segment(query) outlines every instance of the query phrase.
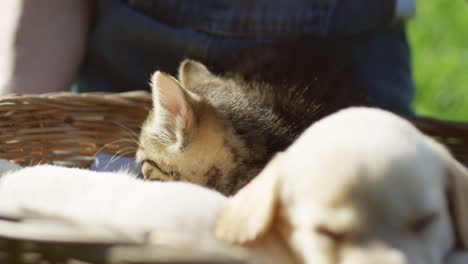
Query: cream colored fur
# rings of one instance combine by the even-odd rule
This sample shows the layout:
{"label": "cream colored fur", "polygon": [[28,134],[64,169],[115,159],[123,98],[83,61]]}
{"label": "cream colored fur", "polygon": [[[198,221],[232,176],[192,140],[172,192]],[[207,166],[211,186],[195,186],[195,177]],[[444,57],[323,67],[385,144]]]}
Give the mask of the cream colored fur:
{"label": "cream colored fur", "polygon": [[442,146],[419,132],[408,122],[392,114],[380,110],[364,108],[353,108],[338,112],[314,124],[284,153],[276,156],[261,174],[230,199],[212,191],[187,183],[143,182],[129,177],[125,173],[111,174],[48,166],[39,166],[8,173],[0,179],[0,211],[8,210],[31,209],[87,222],[111,225],[130,232],[155,231],[159,230],[181,232],[195,239],[191,241],[194,245],[206,243],[222,249],[243,248],[253,256],[251,263],[342,264],[412,264],[467,263],[467,225],[468,177],[466,169],[454,160]]}
{"label": "cream colored fur", "polygon": [[218,210],[225,202],[226,198],[217,192],[193,184],[172,182],[163,183],[138,180],[134,176],[124,172],[117,173],[97,172],[82,169],[45,165],[40,165],[6,173],[0,179],[0,212],[11,212],[25,210],[37,211],[52,215],[61,215],[77,221],[107,223],[111,226],[121,227],[125,230],[150,230],[154,228],[160,228],[176,232],[180,231],[195,234],[203,234],[208,232],[215,217],[213,212]]}
{"label": "cream colored fur", "polygon": [[19,170],[7,161],[0,159],[0,171],[4,171],[0,179],[0,215],[41,218],[75,223],[79,225],[103,227],[115,232],[115,239],[121,241],[126,237],[134,238],[136,234],[142,235],[148,234],[148,243],[195,248],[230,255],[234,252],[234,256],[246,256],[250,263],[271,264],[289,263],[287,251],[283,248],[279,238],[274,238],[247,246],[241,247],[220,242],[214,238],[213,231],[215,220],[219,211],[229,199],[217,192],[190,183],[176,182],[152,182],[140,180],[125,172],[115,173],[92,172],[88,170],[45,165],[24,168]]}
{"label": "cream colored fur", "polygon": [[292,251],[297,263],[319,264],[420,264],[467,263],[468,235],[468,179],[467,170],[461,165],[439,144],[419,132],[408,122],[390,113],[381,110],[365,108],[352,108],[338,112],[314,124],[282,155],[273,160],[262,173],[230,200],[217,219],[216,234],[219,240],[241,245],[246,245],[279,233],[283,241]]}

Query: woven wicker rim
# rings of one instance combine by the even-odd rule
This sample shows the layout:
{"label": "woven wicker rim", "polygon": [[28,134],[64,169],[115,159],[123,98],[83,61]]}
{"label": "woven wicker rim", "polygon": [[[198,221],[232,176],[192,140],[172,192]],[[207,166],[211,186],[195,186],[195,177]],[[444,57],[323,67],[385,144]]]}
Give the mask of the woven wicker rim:
{"label": "woven wicker rim", "polygon": [[41,163],[54,163],[77,167],[89,167],[96,153],[100,151],[122,155],[132,155],[137,145],[137,139],[141,124],[151,106],[151,95],[144,90],[124,93],[88,93],[80,94],[68,92],[34,95],[28,95],[5,97],[0,100],[0,158],[8,159],[24,165],[29,165]]}
{"label": "woven wicker rim", "polygon": [[[141,125],[152,105],[150,93],[145,91],[134,91],[122,93],[108,93],[98,92],[81,94],[69,92],[4,97],[0,99],[0,158],[8,159],[24,165],[29,165],[41,163],[55,163],[68,166],[89,167],[92,160],[97,152],[102,151],[112,154],[132,156],[137,145],[137,139]],[[458,160],[468,166],[468,123],[445,121],[422,117],[413,117],[408,119],[425,133],[434,137],[448,147]]]}

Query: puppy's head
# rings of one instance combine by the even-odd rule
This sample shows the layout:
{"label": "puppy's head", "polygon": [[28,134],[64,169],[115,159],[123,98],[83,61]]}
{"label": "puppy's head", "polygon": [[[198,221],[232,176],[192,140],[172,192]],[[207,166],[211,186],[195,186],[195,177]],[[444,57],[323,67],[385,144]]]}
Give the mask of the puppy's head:
{"label": "puppy's head", "polygon": [[279,232],[296,259],[298,263],[383,263],[394,264],[442,263],[446,255],[457,246],[467,248],[468,231],[461,225],[468,220],[468,194],[466,170],[441,146],[415,129],[411,124],[392,114],[380,110],[361,108],[354,108],[341,111],[314,124],[283,154],[274,159],[258,177],[231,199],[230,203],[220,214],[216,228],[216,234],[219,239],[231,243],[245,244],[257,241],[270,232]]}

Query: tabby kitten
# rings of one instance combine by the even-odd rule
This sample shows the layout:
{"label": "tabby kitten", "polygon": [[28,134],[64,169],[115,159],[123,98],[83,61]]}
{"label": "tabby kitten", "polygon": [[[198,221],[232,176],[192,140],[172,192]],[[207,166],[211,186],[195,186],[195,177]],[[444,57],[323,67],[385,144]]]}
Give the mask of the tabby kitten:
{"label": "tabby kitten", "polygon": [[285,149],[306,128],[312,123],[325,115],[357,102],[364,103],[364,99],[355,95],[342,95],[358,99],[335,104],[331,99],[327,108],[313,100],[324,100],[317,96],[317,88],[312,85],[304,87],[292,86],[280,87],[259,81],[247,80],[235,75],[219,76],[212,73],[201,63],[190,60],[184,60],[179,67],[179,80],[160,72],[154,74],[151,81],[153,101],[153,108],[142,127],[138,151],[136,157],[138,162],[142,162],[142,174],[145,179],[156,180],[182,180],[213,188],[225,194],[233,194],[256,176],[275,152]]}

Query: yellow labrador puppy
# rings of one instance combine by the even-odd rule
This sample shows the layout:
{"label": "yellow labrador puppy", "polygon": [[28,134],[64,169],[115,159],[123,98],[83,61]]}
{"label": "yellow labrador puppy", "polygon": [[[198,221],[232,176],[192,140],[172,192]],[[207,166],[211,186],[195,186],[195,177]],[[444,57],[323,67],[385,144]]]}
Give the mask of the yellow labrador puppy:
{"label": "yellow labrador puppy", "polygon": [[350,108],[334,114],[314,124],[281,156],[272,161],[256,179],[234,196],[222,210],[217,219],[216,235],[219,240],[234,244],[247,245],[258,243],[272,234],[279,233],[286,248],[291,250],[295,263],[323,264],[419,264],[468,263],[467,254],[461,251],[468,249],[468,171],[450,155],[445,148],[420,132],[408,122],[390,113],[381,110],[365,108]]}
{"label": "yellow labrador puppy", "polygon": [[468,176],[465,168],[458,164],[443,147],[420,133],[407,122],[392,114],[380,110],[355,108],[339,112],[314,124],[283,154],[277,155],[261,174],[234,196],[229,198],[208,189],[182,182],[145,182],[132,178],[126,173],[101,173],[78,169],[49,166],[39,166],[21,169],[6,162],[0,162],[0,207],[0,212],[33,212],[84,223],[108,226],[125,234],[143,233],[155,231],[155,239],[150,243],[177,244],[181,241],[168,241],[157,236],[159,231],[181,232],[185,235],[183,244],[224,251],[241,248],[250,254],[249,263],[274,264],[417,264],[468,263],[467,253],[462,251],[468,247]]}

